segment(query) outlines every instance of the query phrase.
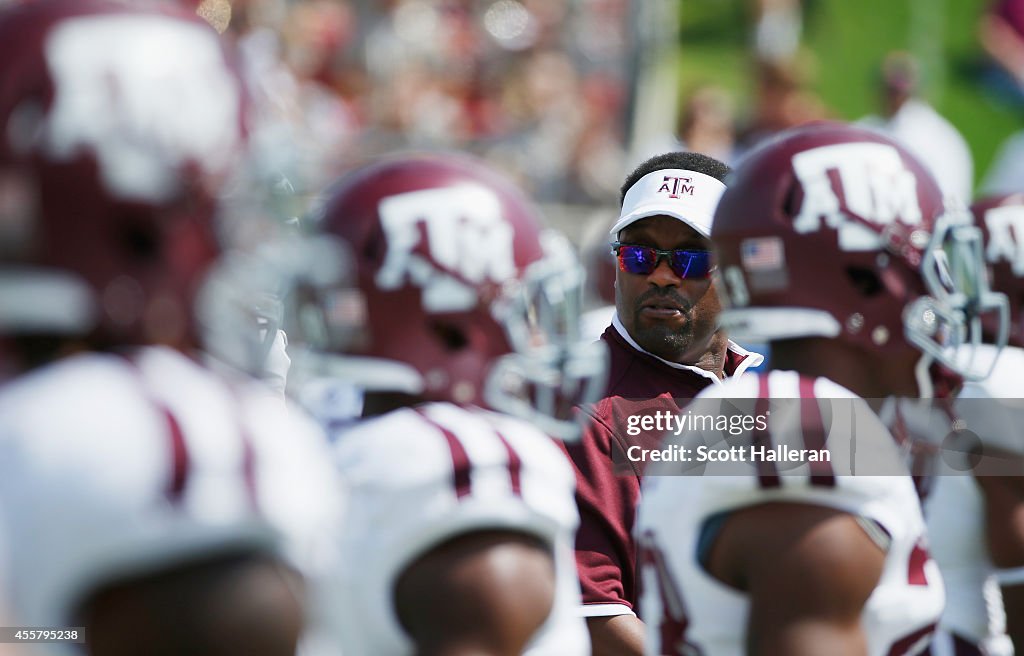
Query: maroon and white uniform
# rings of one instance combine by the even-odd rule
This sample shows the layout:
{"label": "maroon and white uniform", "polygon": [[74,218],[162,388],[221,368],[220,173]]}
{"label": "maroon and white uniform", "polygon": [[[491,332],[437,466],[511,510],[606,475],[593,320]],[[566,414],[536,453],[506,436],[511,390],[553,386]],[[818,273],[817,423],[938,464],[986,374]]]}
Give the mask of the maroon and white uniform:
{"label": "maroon and white uniform", "polygon": [[[1000,587],[1024,585],[1024,561],[1017,567],[998,571],[991,559],[987,522],[1000,520],[987,515],[986,499],[974,476],[994,474],[986,462],[972,463],[960,448],[942,448],[933,441],[942,440],[949,432],[948,417],[932,418],[932,426],[923,434],[941,448],[932,460],[935,470],[925,500],[925,514],[934,545],[933,553],[943,573],[948,600],[932,650],[934,656],[983,654],[997,656],[1013,653],[1005,634],[1006,620]],[[985,257],[993,288],[1008,295],[1010,328],[1008,346],[999,352],[988,346],[981,353],[986,360],[996,359],[990,375],[983,381],[966,383],[958,396],[952,415],[979,440],[982,454],[997,454],[999,461],[1010,464],[1024,453],[1024,438],[1020,432],[1024,417],[1024,386],[1021,375],[1024,359],[1024,313],[1024,197],[1018,194],[981,198],[971,206],[976,226],[982,231]],[[997,334],[995,315],[983,316],[989,336]]]}
{"label": "maroon and white uniform", "polygon": [[[871,656],[916,653],[925,647],[943,606],[943,590],[938,568],[927,553],[923,520],[916,491],[895,442],[870,408],[851,392],[825,378],[809,379],[789,370],[736,378],[704,391],[685,411],[720,415],[723,399],[756,399],[751,408],[759,416],[769,409],[769,399],[790,399],[784,410],[768,414],[766,430],[747,432],[728,444],[747,448],[757,444],[815,450],[828,449],[830,461],[779,462],[730,460],[694,468],[694,462],[659,462],[648,467],[637,530],[643,545],[643,580],[642,617],[647,624],[647,654],[737,656],[746,653],[749,598],[712,577],[699,562],[708,521],[739,509],[771,502],[823,505],[853,514],[887,554],[881,578],[863,609],[861,622]],[[694,431],[667,439],[666,446],[714,445],[721,436],[708,431]]]}
{"label": "maroon and white uniform", "polygon": [[568,656],[589,654],[589,636],[577,611],[581,598],[570,551],[578,517],[573,501],[573,476],[565,457],[549,436],[575,440],[579,433],[571,408],[592,401],[602,387],[605,361],[604,347],[579,340],[578,323],[583,275],[570,245],[562,236],[541,229],[540,215],[522,194],[483,163],[454,155],[395,155],[350,171],[333,186],[319,223],[325,237],[351,256],[354,285],[306,295],[310,327],[308,361],[318,377],[343,380],[362,389],[369,408],[379,393],[408,395],[411,406],[331,431],[338,463],[352,484],[352,500],[342,550],[343,562],[353,564],[342,587],[357,604],[344,618],[346,646],[355,654],[412,654],[417,649],[398,621],[393,603],[394,582],[417,557],[464,533],[497,529],[537,536],[551,547],[557,566],[557,591],[551,615],[530,646],[529,653]]}
{"label": "maroon and white uniform", "polygon": [[[1000,590],[1000,574],[1010,580],[1011,572],[1000,573],[993,564],[987,543],[985,497],[974,476],[968,454],[938,444],[950,431],[948,414],[932,411],[925,429],[908,420],[910,432],[916,439],[929,439],[938,450],[929,460],[931,477],[927,483],[923,505],[934,557],[941,570],[946,590],[947,604],[930,651],[931,656],[968,656],[973,655],[1004,656],[1013,652],[1005,635],[1006,621]],[[1019,428],[1024,417],[1024,389],[1020,378],[1024,360],[1024,349],[1007,346],[1000,354],[989,348],[997,358],[991,375],[983,381],[965,383],[952,412],[980,441],[983,452],[997,451],[1024,456],[1024,443]],[[1016,572],[1016,580],[1024,582],[1023,569]]]}
{"label": "maroon and white uniform", "polygon": [[321,433],[315,425],[290,412],[271,392],[259,384],[234,389],[178,352],[163,348],[145,348],[128,357],[92,354],[72,357],[8,383],[0,394],[0,536],[7,537],[0,566],[16,624],[27,626],[72,626],[75,607],[96,587],[221,552],[251,550],[277,555],[317,583],[332,573],[343,493]]}
{"label": "maroon and white uniform", "polygon": [[[73,626],[76,607],[100,587],[228,551],[267,552],[313,576],[329,571],[341,493],[319,430],[288,412],[264,387],[232,386],[177,352],[144,344],[197,345],[206,323],[194,308],[228,228],[213,220],[228,213],[218,200],[229,176],[237,182],[229,195],[241,205],[252,199],[241,175],[252,114],[230,45],[188,8],[169,3],[130,3],[102,0],[41,0],[4,5],[0,18],[0,120],[0,136],[0,338],[5,378],[66,353],[65,342],[85,348],[123,348],[129,357],[93,353],[69,357],[5,383],[0,393],[0,541],[0,581],[6,624],[29,626]],[[246,331],[232,335],[237,345],[259,331],[247,322]],[[37,341],[54,345],[35,353],[21,345]]]}
{"label": "maroon and white uniform", "polygon": [[582,656],[590,653],[589,637],[578,610],[580,596],[571,547],[578,519],[573,500],[573,474],[555,442],[524,421],[479,409],[440,402],[397,410],[359,423],[333,436],[336,461],[352,489],[341,555],[345,564],[343,587],[347,597],[355,601],[342,620],[346,654],[415,654],[415,645],[400,624],[394,605],[394,586],[401,573],[417,558],[456,536],[477,531],[502,530],[533,535],[552,547],[556,565],[556,594],[551,614],[526,651],[531,656]]}
{"label": "maroon and white uniform", "polygon": [[[704,388],[720,382],[715,375],[696,367],[669,362],[641,350],[616,317],[601,338],[610,351],[610,372],[607,393],[590,408],[581,442],[565,444],[576,471],[580,526],[576,540],[576,559],[583,596],[583,615],[593,617],[633,613],[637,602],[636,553],[633,537],[633,526],[641,490],[641,468],[626,457],[627,449],[635,443],[650,449],[660,440],[662,434],[646,431],[632,437],[627,430],[628,417],[663,412],[676,413]],[[727,376],[735,376],[763,361],[763,356],[746,351],[730,342],[725,371]]]}

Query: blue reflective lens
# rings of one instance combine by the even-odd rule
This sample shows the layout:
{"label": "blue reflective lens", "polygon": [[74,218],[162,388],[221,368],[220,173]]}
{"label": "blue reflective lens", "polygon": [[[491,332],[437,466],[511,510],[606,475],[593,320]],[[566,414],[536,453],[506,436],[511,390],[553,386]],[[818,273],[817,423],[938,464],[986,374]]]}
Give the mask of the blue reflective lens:
{"label": "blue reflective lens", "polygon": [[673,250],[661,250],[647,246],[622,244],[617,242],[612,245],[617,249],[618,260],[620,269],[625,272],[642,275],[648,275],[654,271],[662,257],[667,258],[671,269],[679,277],[683,279],[701,279],[709,276],[714,267],[711,252],[706,250],[677,249]]}

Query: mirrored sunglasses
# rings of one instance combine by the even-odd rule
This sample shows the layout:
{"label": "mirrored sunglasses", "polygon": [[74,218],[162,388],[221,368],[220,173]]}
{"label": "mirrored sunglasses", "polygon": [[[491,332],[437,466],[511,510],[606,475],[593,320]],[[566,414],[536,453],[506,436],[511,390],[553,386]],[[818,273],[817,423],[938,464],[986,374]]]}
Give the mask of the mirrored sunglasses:
{"label": "mirrored sunglasses", "polygon": [[714,269],[713,256],[711,250],[683,249],[661,250],[649,246],[626,244],[613,241],[612,246],[617,257],[620,270],[624,272],[642,275],[648,275],[656,269],[662,258],[666,258],[673,273],[681,279],[707,279]]}

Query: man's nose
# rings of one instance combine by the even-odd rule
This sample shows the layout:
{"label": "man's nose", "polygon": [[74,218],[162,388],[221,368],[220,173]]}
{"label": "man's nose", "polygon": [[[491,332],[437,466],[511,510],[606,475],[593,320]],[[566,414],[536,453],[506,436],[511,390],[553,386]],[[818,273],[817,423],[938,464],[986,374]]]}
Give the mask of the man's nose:
{"label": "man's nose", "polygon": [[648,281],[653,284],[659,287],[677,287],[681,285],[682,280],[671,268],[666,257],[660,257],[654,270],[648,276]]}

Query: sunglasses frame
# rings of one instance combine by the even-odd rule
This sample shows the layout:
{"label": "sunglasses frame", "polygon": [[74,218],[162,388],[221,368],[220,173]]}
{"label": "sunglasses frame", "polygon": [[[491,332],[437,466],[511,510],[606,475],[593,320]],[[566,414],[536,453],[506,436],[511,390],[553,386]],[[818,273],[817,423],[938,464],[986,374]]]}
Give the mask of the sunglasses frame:
{"label": "sunglasses frame", "polygon": [[[705,275],[699,276],[687,276],[685,271],[681,274],[673,264],[673,255],[680,252],[689,254],[696,253],[705,253],[709,254],[709,260],[713,258],[713,253],[710,249],[686,248],[664,250],[646,245],[615,241],[610,244],[613,248],[612,253],[616,255],[620,270],[637,275],[649,275],[656,270],[663,258],[667,260],[669,267],[678,278],[686,280],[708,280],[717,268],[717,264],[712,263]],[[621,248],[626,246],[647,249],[655,253],[654,263],[650,271],[646,273],[636,273],[623,269]]]}

